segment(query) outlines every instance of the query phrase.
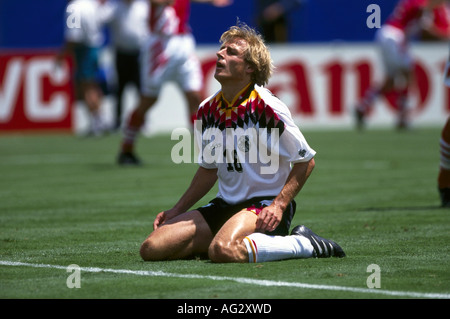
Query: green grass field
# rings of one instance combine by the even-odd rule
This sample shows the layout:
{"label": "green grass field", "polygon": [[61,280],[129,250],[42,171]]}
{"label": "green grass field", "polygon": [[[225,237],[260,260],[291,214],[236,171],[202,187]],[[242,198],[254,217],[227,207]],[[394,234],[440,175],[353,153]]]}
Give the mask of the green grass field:
{"label": "green grass field", "polygon": [[[158,212],[172,206],[188,185],[196,169],[196,164],[173,164],[169,154],[175,142],[167,135],[139,139],[138,152],[146,165],[139,168],[119,168],[115,163],[120,135],[89,139],[65,135],[7,135],[0,138],[0,298],[38,298],[87,299],[94,298],[237,299],[381,298],[450,298],[450,210],[440,208],[437,186],[440,128],[398,132],[393,130],[343,131],[304,131],[307,140],[317,152],[315,169],[302,192],[297,197],[297,211],[292,225],[304,224],[323,236],[337,241],[347,253],[347,258],[292,260],[255,264],[214,264],[204,259],[163,262],[143,262],[139,255],[140,244],[151,231],[153,219]],[[81,288],[68,288],[67,279],[72,274],[65,269],[73,263],[81,267]],[[380,288],[367,288],[367,279],[372,273],[366,269],[371,263],[380,266]],[[202,203],[215,196],[215,188]]]}

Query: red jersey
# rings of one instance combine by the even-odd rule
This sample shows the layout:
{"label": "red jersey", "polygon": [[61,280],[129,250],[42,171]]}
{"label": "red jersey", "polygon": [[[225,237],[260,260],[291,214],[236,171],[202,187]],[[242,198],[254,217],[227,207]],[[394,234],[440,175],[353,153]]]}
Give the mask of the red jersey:
{"label": "red jersey", "polygon": [[446,38],[450,38],[450,11],[449,7],[444,4],[438,7],[434,8],[433,13],[432,22],[432,26],[431,30],[435,35]]}
{"label": "red jersey", "polygon": [[[403,31],[405,34],[410,35],[419,31],[421,27],[424,27],[423,22],[427,24],[427,29],[436,35],[447,37],[450,35],[450,13],[446,5],[442,4],[432,9],[427,9],[428,0],[401,0],[397,5],[392,13],[387,20],[385,24],[393,26]],[[424,16],[429,21],[421,21]]]}
{"label": "red jersey", "polygon": [[191,31],[189,24],[190,8],[190,0],[175,0],[172,5],[157,5],[151,4],[150,8],[149,23],[149,29],[152,34],[171,35],[190,33]]}
{"label": "red jersey", "polygon": [[392,14],[387,18],[386,24],[393,26],[407,33],[412,28],[416,28],[420,19],[421,18],[428,1],[426,0],[401,0],[396,6]]}

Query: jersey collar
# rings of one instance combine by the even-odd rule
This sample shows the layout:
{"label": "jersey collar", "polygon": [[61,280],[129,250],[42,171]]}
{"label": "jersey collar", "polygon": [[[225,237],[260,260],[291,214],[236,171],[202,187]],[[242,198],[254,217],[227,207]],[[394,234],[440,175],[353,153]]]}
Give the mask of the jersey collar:
{"label": "jersey collar", "polygon": [[221,95],[221,108],[224,109],[231,109],[237,106],[242,103],[245,99],[247,99],[252,91],[254,86],[252,82],[251,82],[245,86],[233,99],[231,103],[226,100],[223,95],[223,92]]}

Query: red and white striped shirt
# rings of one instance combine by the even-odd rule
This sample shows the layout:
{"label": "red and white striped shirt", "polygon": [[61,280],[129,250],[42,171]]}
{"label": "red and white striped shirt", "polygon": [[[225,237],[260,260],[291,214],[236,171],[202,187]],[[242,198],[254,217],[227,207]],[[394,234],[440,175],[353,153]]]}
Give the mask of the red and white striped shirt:
{"label": "red and white striped shirt", "polygon": [[[431,32],[444,37],[450,35],[450,16],[445,3],[435,7],[431,10],[427,8],[429,0],[401,0],[397,5],[392,13],[388,18],[385,24],[392,26],[404,32],[408,36],[416,34],[421,28],[426,27]],[[422,25],[425,23],[429,25]]]}
{"label": "red and white striped shirt", "polygon": [[156,34],[169,36],[190,33],[191,31],[189,24],[190,8],[190,0],[175,0],[172,5],[159,5],[151,4],[150,8],[149,23],[149,29],[152,34]]}

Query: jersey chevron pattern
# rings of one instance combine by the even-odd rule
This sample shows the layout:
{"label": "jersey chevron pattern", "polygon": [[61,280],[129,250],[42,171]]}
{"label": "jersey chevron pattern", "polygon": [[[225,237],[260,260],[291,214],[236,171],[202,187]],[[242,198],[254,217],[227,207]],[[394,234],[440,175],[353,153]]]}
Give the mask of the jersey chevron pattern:
{"label": "jersey chevron pattern", "polygon": [[280,136],[284,130],[284,123],[269,105],[266,104],[253,86],[249,85],[240,93],[236,99],[229,104],[225,101],[221,91],[217,94],[206,103],[199,108],[197,115],[197,119],[202,121],[202,133],[207,129],[213,127],[222,130],[226,128],[241,128],[245,129],[251,126],[270,129],[274,128],[278,128]]}
{"label": "jersey chevron pattern", "polygon": [[195,127],[201,136],[201,140],[197,137],[196,142],[201,152],[198,163],[206,169],[217,169],[217,174],[219,178],[219,191],[216,195],[230,204],[238,203],[250,198],[262,196],[276,196],[282,189],[290,172],[292,163],[306,162],[315,156],[315,152],[308,144],[299,129],[294,123],[290,112],[286,105],[282,102],[267,89],[257,85],[249,84],[229,103],[224,99],[221,90],[207,99],[200,106],[197,113],[197,120],[202,124]]}

